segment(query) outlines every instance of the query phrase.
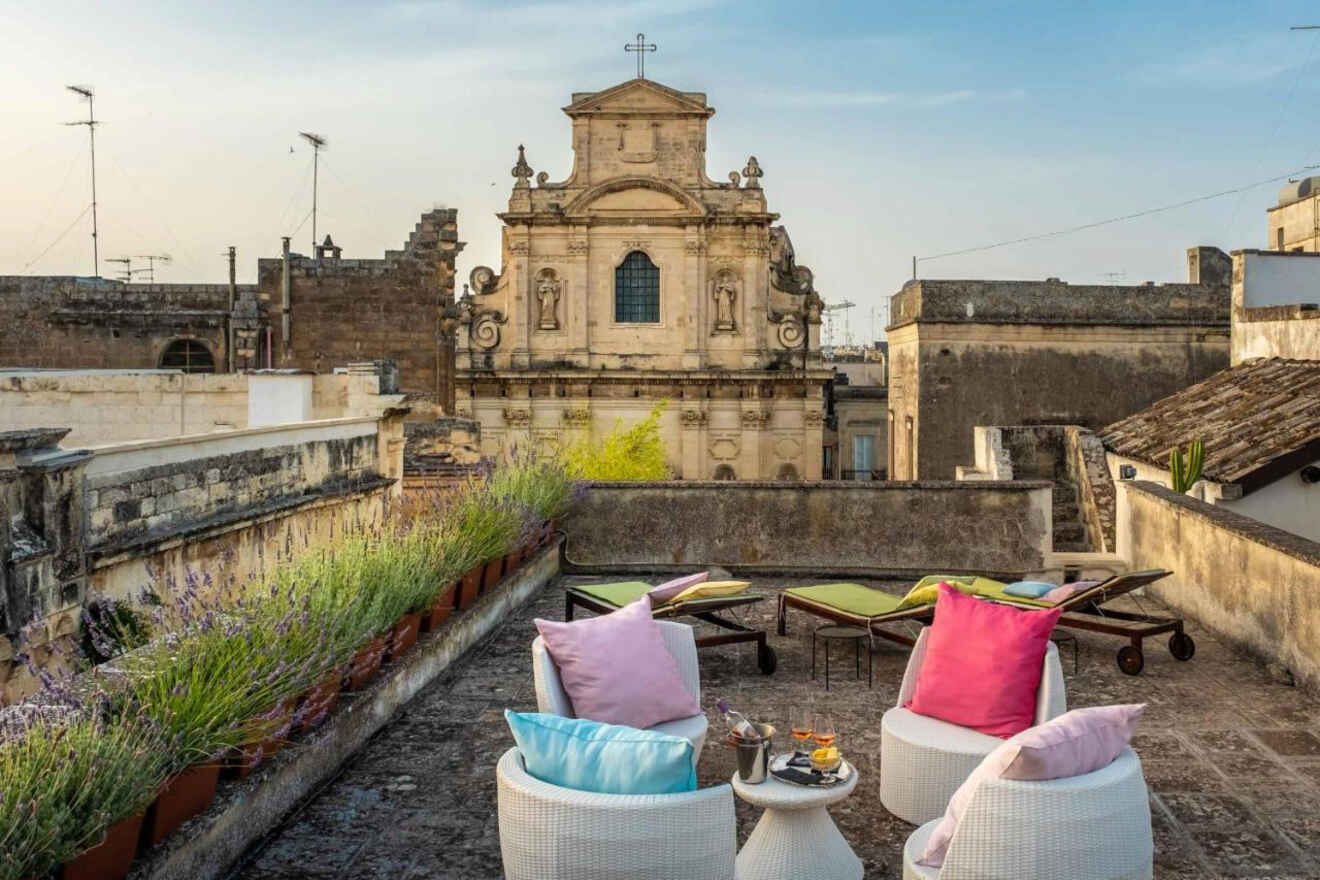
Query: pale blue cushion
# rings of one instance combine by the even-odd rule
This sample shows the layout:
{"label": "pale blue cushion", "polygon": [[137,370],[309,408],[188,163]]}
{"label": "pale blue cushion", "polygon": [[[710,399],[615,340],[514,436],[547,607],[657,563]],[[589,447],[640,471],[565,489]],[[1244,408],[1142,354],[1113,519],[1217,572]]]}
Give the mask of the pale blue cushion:
{"label": "pale blue cushion", "polygon": [[543,781],[566,788],[597,793],[632,794],[660,794],[693,791],[697,787],[692,744],[685,738],[630,727],[540,713],[517,713],[506,709],[505,716],[529,774]]}
{"label": "pale blue cushion", "polygon": [[1056,589],[1058,585],[1049,583],[1029,581],[1021,581],[1012,583],[1004,587],[1002,592],[1007,595],[1033,599],[1039,599],[1052,590]]}

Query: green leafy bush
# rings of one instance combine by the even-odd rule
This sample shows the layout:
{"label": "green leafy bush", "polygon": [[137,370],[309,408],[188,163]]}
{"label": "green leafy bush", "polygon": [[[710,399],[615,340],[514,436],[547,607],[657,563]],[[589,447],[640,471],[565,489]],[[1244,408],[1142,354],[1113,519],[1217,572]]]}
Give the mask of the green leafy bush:
{"label": "green leafy bush", "polygon": [[667,463],[664,444],[660,431],[660,421],[669,401],[660,401],[651,411],[647,417],[630,426],[626,426],[620,418],[612,430],[597,441],[589,437],[567,445],[561,453],[560,459],[568,473],[577,478],[587,480],[635,481],[644,480],[667,480],[673,476]]}

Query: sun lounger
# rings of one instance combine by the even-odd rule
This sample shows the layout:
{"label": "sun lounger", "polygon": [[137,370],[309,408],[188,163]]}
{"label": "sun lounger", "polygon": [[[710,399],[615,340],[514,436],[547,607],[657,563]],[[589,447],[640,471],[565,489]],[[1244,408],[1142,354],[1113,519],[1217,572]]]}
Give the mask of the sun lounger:
{"label": "sun lounger", "polygon": [[[761,602],[765,596],[745,594],[703,598],[662,604],[653,609],[653,618],[660,619],[689,616],[727,631],[695,638],[698,648],[749,642],[756,642],[758,668],[764,675],[772,674],[777,666],[777,656],[767,642],[765,631],[751,628],[720,613],[728,610]],[[642,582],[623,582],[619,583],[581,585],[567,589],[565,597],[565,620],[572,620],[577,607],[601,614],[606,614],[637,600],[652,589],[653,585]]]}
{"label": "sun lounger", "polygon": [[[1136,676],[1144,666],[1143,639],[1168,632],[1173,634],[1169,643],[1170,653],[1180,661],[1190,660],[1195,651],[1194,641],[1183,630],[1183,621],[1179,618],[1154,616],[1103,608],[1105,604],[1172,573],[1165,570],[1150,570],[1116,575],[1078,593],[1056,606],[1043,602],[1005,594],[1001,583],[983,578],[958,578],[959,588],[985,599],[1026,607],[1061,607],[1064,612],[1059,621],[1060,626],[1126,637],[1131,642],[1117,651],[1118,665],[1123,672]],[[934,611],[934,601],[904,605],[904,598],[858,584],[846,583],[795,588],[780,592],[777,630],[781,636],[787,632],[787,609],[795,608],[821,618],[866,628],[875,636],[911,646],[914,637],[885,628],[894,624],[931,622]],[[937,576],[923,580],[922,584],[938,579],[955,580]]]}

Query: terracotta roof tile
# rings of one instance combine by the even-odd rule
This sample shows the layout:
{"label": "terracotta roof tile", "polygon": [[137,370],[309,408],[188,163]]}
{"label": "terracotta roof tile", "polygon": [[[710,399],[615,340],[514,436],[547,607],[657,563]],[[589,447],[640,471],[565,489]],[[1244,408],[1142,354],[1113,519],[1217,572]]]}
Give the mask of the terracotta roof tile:
{"label": "terracotta roof tile", "polygon": [[1241,483],[1281,459],[1320,442],[1320,362],[1271,358],[1250,360],[1216,374],[1099,431],[1105,447],[1116,454],[1167,468],[1171,450],[1199,438],[1204,444],[1203,476],[1220,483]]}

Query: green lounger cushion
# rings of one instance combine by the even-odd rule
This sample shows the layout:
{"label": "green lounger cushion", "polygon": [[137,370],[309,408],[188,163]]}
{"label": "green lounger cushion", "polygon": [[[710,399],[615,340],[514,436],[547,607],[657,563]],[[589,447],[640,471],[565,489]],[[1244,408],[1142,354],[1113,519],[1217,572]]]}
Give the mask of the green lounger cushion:
{"label": "green lounger cushion", "polygon": [[652,589],[653,585],[643,582],[621,582],[617,583],[578,585],[574,589],[617,607],[621,607],[636,601]]}
{"label": "green lounger cushion", "polygon": [[899,609],[901,601],[900,597],[856,583],[836,583],[803,587],[789,588],[786,592],[791,595],[839,610],[843,612],[863,617],[876,617],[891,613]]}

